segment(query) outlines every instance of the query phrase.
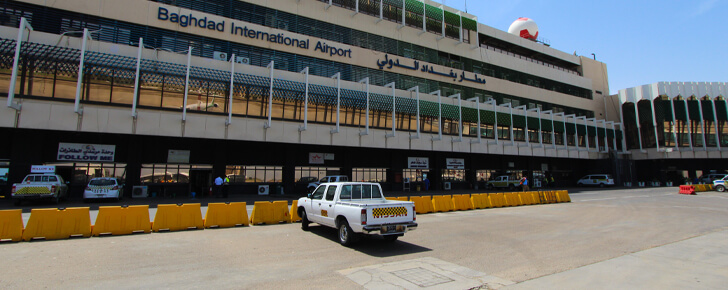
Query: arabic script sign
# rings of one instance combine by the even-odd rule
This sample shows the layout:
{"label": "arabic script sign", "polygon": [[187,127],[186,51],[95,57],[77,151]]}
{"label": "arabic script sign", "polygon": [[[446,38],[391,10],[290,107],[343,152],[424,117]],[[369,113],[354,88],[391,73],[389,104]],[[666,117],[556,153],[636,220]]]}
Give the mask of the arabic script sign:
{"label": "arabic script sign", "polygon": [[115,154],[115,145],[82,144],[72,143],[59,143],[59,147],[57,157],[58,161],[94,161],[113,162]]}
{"label": "arabic script sign", "polygon": [[451,158],[447,158],[446,161],[446,168],[449,169],[459,169],[461,170],[465,168],[464,161],[464,159]]}
{"label": "arabic script sign", "polygon": [[391,69],[394,67],[398,67],[415,71],[419,70],[422,72],[447,77],[459,82],[468,81],[480,84],[484,84],[487,82],[483,77],[482,79],[478,77],[478,74],[474,74],[474,78],[468,78],[465,71],[461,71],[460,74],[451,69],[448,73],[436,71],[432,65],[424,65],[423,64],[421,68],[419,61],[414,60],[413,65],[407,65],[400,63],[400,59],[389,59],[389,56],[385,54],[385,56],[383,60],[377,62],[379,69],[385,69],[383,68]]}
{"label": "arabic script sign", "polygon": [[411,169],[429,169],[429,159],[425,157],[408,157],[408,168]]}

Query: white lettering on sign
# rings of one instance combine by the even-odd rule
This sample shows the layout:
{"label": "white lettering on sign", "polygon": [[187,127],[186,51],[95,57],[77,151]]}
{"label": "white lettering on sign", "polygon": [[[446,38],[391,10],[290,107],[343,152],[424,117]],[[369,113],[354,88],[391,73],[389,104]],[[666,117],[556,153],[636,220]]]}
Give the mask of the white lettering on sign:
{"label": "white lettering on sign", "polygon": [[59,143],[59,147],[57,157],[57,161],[90,161],[113,162],[115,153],[115,145],[84,144],[70,143]]}

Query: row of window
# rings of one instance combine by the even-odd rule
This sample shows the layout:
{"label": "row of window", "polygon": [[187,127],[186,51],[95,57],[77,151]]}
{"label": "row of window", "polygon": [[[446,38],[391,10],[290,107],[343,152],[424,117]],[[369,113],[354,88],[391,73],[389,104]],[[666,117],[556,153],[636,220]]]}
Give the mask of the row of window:
{"label": "row of window", "polygon": [[[592,91],[587,89],[535,76],[452,54],[442,52],[426,47],[412,44],[385,37],[356,30],[333,24],[240,1],[214,0],[189,1],[169,0],[152,0],[158,2],[218,15],[239,20],[351,45],[426,62],[438,64],[527,85],[584,98],[592,99]],[[461,31],[465,42],[470,43],[470,30],[455,26],[446,22],[446,37],[459,39]],[[401,22],[402,7],[384,2],[384,18],[396,22]],[[379,17],[379,1],[360,1],[360,12]],[[427,16],[426,26],[428,31],[441,34],[441,20]],[[407,25],[422,28],[422,23],[421,15],[408,10]],[[337,1],[337,5],[351,9],[355,9],[353,1]],[[225,52],[240,54],[234,51],[220,50]],[[331,76],[334,72],[322,76]],[[183,49],[188,46],[183,46],[178,49]],[[349,79],[355,81],[359,79]]]}

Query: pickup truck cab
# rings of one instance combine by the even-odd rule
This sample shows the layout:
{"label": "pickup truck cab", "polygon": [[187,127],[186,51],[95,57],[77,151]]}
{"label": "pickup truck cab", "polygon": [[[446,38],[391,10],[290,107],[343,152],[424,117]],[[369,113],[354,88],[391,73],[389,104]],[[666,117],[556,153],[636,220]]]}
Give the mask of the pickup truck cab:
{"label": "pickup truck cab", "polygon": [[520,179],[507,175],[498,176],[493,179],[488,181],[486,185],[487,189],[502,188],[507,188],[512,191],[521,186],[520,183]]}
{"label": "pickup truck cab", "polygon": [[12,185],[11,193],[11,197],[15,200],[15,204],[18,205],[24,200],[37,200],[41,199],[50,200],[57,204],[62,199],[66,199],[68,196],[68,187],[60,175],[46,173],[46,174],[28,174],[21,183],[16,183]]}
{"label": "pickup truck cab", "polygon": [[307,231],[311,222],[338,229],[340,243],[345,246],[351,246],[361,235],[381,235],[388,241],[394,241],[405,233],[417,228],[414,202],[389,200],[385,199],[379,183],[355,182],[335,182],[321,184],[316,190],[307,197],[299,198],[297,212],[302,219],[302,229]]}

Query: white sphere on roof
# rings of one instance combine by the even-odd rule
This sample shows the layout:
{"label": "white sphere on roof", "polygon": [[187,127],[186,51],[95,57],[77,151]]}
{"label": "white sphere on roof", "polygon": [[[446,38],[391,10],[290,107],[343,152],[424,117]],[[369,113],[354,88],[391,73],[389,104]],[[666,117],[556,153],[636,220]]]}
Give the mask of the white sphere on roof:
{"label": "white sphere on roof", "polygon": [[508,32],[512,34],[517,35],[523,38],[534,40],[538,37],[538,33],[539,33],[537,24],[533,20],[529,18],[522,17],[519,18],[510,25]]}

